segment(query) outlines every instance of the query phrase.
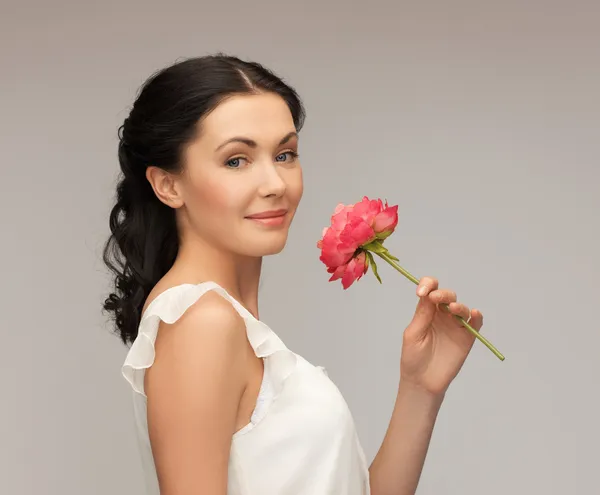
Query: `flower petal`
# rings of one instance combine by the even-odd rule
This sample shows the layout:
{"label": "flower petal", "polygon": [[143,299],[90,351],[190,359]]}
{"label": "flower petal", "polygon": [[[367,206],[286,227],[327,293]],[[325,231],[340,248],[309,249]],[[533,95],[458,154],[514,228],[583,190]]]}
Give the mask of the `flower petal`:
{"label": "flower petal", "polygon": [[398,205],[390,207],[387,207],[376,216],[373,223],[373,229],[375,233],[380,234],[386,232],[393,232],[397,225],[398,221]]}
{"label": "flower petal", "polygon": [[366,271],[367,267],[366,260],[366,256],[364,252],[361,252],[348,263],[346,268],[342,276],[342,285],[345,290],[352,285],[356,281],[361,278]]}

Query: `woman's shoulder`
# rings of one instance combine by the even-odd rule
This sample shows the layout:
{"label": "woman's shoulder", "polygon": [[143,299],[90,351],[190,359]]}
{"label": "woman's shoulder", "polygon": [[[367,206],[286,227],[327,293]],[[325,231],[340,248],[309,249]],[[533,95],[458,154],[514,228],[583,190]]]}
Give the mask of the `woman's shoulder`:
{"label": "woman's shoulder", "polygon": [[[246,349],[247,342],[245,328],[245,322],[232,305],[220,295],[214,291],[206,291],[200,298],[198,293],[192,298],[174,296],[173,306],[166,300],[164,314],[165,318],[158,322],[161,327],[166,323],[169,327],[169,332],[158,331],[155,343],[156,359],[160,355],[181,358],[187,351],[190,356],[190,362],[194,361],[194,354],[198,360],[205,359],[201,352],[208,352],[213,355],[221,357],[224,362],[230,362],[225,358],[237,359]],[[183,284],[166,290],[174,290],[195,286]]]}
{"label": "woman's shoulder", "polygon": [[156,298],[170,290],[183,285],[183,281],[179,281],[175,278],[166,276],[160,280],[156,283],[146,298],[145,302],[142,309],[142,314],[144,314],[148,308],[153,302]]}
{"label": "woman's shoulder", "polygon": [[215,290],[211,290],[219,287],[216,283],[208,281],[195,284],[189,283],[169,283],[157,284],[146,301],[138,330],[138,334],[129,351],[123,366],[123,373],[134,389],[144,395],[144,383],[145,371],[152,366],[159,355],[166,356],[179,356],[186,352],[197,352],[197,348],[208,349],[216,355],[219,348],[224,353],[223,358],[238,359],[247,346],[246,327],[245,320],[232,303]]}
{"label": "woman's shoulder", "polygon": [[141,315],[144,315],[148,309],[154,302],[156,300],[181,291],[186,287],[194,286],[198,286],[211,283],[208,280],[203,282],[191,283],[189,281],[175,275],[171,275],[167,274],[156,283],[146,298],[142,310]]}

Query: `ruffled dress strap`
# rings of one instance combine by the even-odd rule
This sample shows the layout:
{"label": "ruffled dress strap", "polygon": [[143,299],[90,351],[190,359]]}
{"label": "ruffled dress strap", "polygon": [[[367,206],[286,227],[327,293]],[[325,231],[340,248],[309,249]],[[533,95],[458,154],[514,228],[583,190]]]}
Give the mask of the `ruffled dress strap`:
{"label": "ruffled dress strap", "polygon": [[122,367],[122,374],[136,392],[145,397],[144,384],[144,372],[153,364],[155,357],[155,343],[160,322],[173,324],[203,295],[210,290],[213,290],[229,301],[244,320],[248,339],[257,357],[265,358],[265,370],[268,370],[268,376],[274,399],[282,392],[285,381],[296,367],[297,357],[267,325],[254,317],[245,307],[217,283],[210,281],[197,284],[184,284],[172,287],[159,294],[149,305],[142,316],[138,329],[138,334],[129,351]]}

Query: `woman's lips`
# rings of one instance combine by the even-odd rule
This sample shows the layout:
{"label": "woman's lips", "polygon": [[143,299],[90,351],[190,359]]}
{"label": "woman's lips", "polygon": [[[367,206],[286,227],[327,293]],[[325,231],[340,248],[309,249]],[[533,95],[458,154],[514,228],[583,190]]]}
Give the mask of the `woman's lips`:
{"label": "woman's lips", "polygon": [[286,212],[276,215],[261,217],[260,218],[256,217],[248,217],[246,218],[253,221],[263,225],[272,226],[280,226],[284,224],[286,218],[287,212]]}

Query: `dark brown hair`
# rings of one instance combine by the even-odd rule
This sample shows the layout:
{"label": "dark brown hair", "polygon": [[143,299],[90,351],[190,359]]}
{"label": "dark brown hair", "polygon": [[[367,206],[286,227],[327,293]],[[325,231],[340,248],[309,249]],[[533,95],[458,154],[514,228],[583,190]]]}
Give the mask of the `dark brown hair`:
{"label": "dark brown hair", "polygon": [[262,65],[219,53],[214,55],[186,59],[161,70],[150,77],[142,86],[130,112],[119,129],[118,156],[121,172],[116,191],[116,203],[112,209],[109,222],[111,234],[104,247],[103,260],[114,276],[114,289],[104,301],[103,308],[113,316],[117,332],[124,343],[131,343],[136,338],[143,305],[153,287],[172,266],[177,255],[179,243],[174,210],[159,201],[145,175],[147,167],[151,164],[169,171],[180,170],[183,149],[197,134],[197,128],[203,117],[227,97],[238,94],[251,94],[259,92],[272,92],[282,97],[289,107],[297,132],[302,128],[305,114],[303,105],[295,90]]}

